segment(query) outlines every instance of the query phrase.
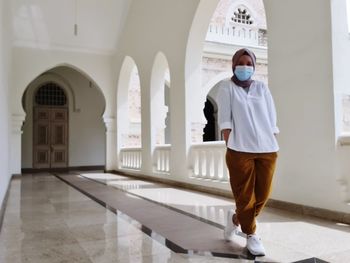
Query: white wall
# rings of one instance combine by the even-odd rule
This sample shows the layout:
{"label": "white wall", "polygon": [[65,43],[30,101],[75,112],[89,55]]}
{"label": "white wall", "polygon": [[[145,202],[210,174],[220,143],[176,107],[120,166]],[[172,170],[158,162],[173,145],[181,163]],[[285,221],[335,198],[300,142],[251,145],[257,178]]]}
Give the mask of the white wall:
{"label": "white wall", "polygon": [[11,176],[9,169],[9,134],[10,130],[9,121],[9,102],[8,98],[10,83],[10,78],[9,76],[10,72],[9,67],[10,69],[11,50],[10,43],[12,36],[11,36],[9,20],[7,16],[8,12],[6,12],[7,8],[7,1],[1,0],[0,3],[0,128],[0,143],[1,147],[0,156],[0,208],[2,205],[4,196],[6,192],[9,182]]}
{"label": "white wall", "polygon": [[281,1],[265,0],[265,6],[267,14],[267,25],[269,32],[269,85],[275,100],[278,114],[278,122],[281,132],[278,137],[281,149],[279,155],[278,167],[274,185],[273,198],[294,203],[341,211],[349,211],[349,208],[342,199],[337,171],[336,156],[336,136],[335,129],[332,54],[331,7],[329,0],[285,0]]}
{"label": "white wall", "polygon": [[22,146],[22,168],[32,168],[32,158],[33,118],[32,114],[33,100],[34,93],[40,84],[51,80],[62,86],[68,95],[69,105],[69,159],[68,166],[78,166],[105,165],[105,146],[106,148],[105,128],[102,117],[105,108],[105,104],[103,96],[96,86],[90,84],[90,80],[72,68],[66,67],[58,67],[41,76],[30,84],[26,93],[26,119],[23,127]]}
{"label": "white wall", "polygon": [[346,94],[349,95],[350,93],[350,77],[348,64],[350,59],[350,36],[348,28],[346,0],[340,0],[338,1],[331,1],[332,9],[332,23],[333,51],[333,72],[335,96],[336,110],[336,127],[337,135],[340,135],[342,132],[342,115],[343,111],[342,106],[342,96]]}
{"label": "white wall", "polygon": [[[335,124],[337,136],[345,135],[343,130],[343,119],[344,109],[342,103],[342,99],[344,95],[350,95],[350,76],[349,72],[350,50],[350,37],[348,25],[348,18],[347,9],[346,0],[342,0],[340,1],[331,1],[332,9],[332,21],[333,53],[333,73],[335,98]],[[338,178],[339,182],[342,186],[342,192],[344,201],[350,204],[350,162],[349,164],[350,149],[350,145],[342,145],[338,144],[337,151]]]}

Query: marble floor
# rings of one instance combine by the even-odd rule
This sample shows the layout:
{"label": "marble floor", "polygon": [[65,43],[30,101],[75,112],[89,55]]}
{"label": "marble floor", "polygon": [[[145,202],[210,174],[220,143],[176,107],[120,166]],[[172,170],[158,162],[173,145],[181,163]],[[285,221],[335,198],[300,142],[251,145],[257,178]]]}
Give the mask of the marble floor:
{"label": "marble floor", "polygon": [[[241,233],[231,245],[219,239],[204,250],[178,250],[182,246],[195,247],[203,244],[203,240],[220,236],[225,222],[225,211],[233,206],[233,202],[228,199],[139,180],[119,175],[98,173],[82,173],[75,175],[62,175],[56,176],[47,174],[27,175],[12,179],[0,236],[0,262],[33,262],[37,263],[46,262],[187,262],[350,262],[350,226],[338,223],[298,215],[267,207],[259,218],[258,233],[262,238],[267,251],[267,256],[256,258],[248,255],[244,247],[245,238]],[[153,220],[171,215],[176,219],[178,225],[165,220]],[[213,252],[228,248],[232,245],[232,253],[228,255]],[[188,236],[189,232],[198,231],[195,235]],[[143,210],[137,207],[143,205]],[[179,226],[186,222],[183,228]]]}

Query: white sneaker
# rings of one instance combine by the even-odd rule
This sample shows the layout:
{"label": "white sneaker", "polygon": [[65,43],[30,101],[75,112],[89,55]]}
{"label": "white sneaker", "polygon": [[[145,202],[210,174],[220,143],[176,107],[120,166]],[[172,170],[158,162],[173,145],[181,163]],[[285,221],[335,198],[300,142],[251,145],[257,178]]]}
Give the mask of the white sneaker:
{"label": "white sneaker", "polygon": [[224,238],[227,242],[228,241],[232,240],[234,234],[236,234],[239,226],[235,225],[232,220],[234,214],[234,210],[232,209],[230,209],[227,213],[227,222],[224,231]]}
{"label": "white sneaker", "polygon": [[252,255],[257,256],[265,256],[265,250],[260,238],[255,234],[253,234],[247,236],[247,248]]}

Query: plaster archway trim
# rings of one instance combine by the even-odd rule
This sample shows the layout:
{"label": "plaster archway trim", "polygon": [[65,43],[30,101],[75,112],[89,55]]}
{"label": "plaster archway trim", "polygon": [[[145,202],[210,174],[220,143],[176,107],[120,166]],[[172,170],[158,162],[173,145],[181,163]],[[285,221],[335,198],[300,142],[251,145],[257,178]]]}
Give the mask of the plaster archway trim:
{"label": "plaster archway trim", "polygon": [[213,78],[207,83],[205,85],[203,88],[203,92],[206,94],[208,94],[212,88],[216,85],[221,81],[228,78],[231,78],[232,74],[231,72],[223,72],[217,75]]}
{"label": "plaster archway trim", "polygon": [[[202,90],[201,76],[202,72],[202,53],[203,51],[205,38],[207,33],[211,18],[217,7],[219,0],[210,0],[212,1],[201,0],[199,3],[193,19],[189,33],[186,47],[185,62],[184,69],[185,67],[185,80],[186,102],[187,109],[186,112],[186,118],[189,124],[191,125],[195,123],[203,123],[205,120],[202,110],[206,99],[206,95]],[[190,102],[190,98],[196,98],[196,100]]]}
{"label": "plaster archway trim", "polygon": [[[96,81],[97,77],[91,72],[91,75],[88,69],[83,69],[71,63],[63,62],[59,63],[55,63],[55,64],[50,66],[46,65],[45,67],[38,70],[29,70],[28,68],[29,74],[27,78],[16,84],[20,87],[20,97],[14,99],[19,102],[21,97],[22,98],[25,92],[31,83],[32,83],[39,77],[43,75],[47,74],[54,69],[58,67],[67,67],[72,69],[83,75],[85,78],[89,80],[96,89],[100,92],[102,96],[104,101],[105,107],[104,111],[102,115],[104,116],[106,111],[107,111],[107,107],[110,107],[107,104],[106,96],[107,92],[105,92],[100,84],[103,81]],[[19,109],[13,109],[13,112],[20,112],[24,114],[25,114],[23,107],[20,107],[21,103],[17,103],[17,105],[21,108]]]}

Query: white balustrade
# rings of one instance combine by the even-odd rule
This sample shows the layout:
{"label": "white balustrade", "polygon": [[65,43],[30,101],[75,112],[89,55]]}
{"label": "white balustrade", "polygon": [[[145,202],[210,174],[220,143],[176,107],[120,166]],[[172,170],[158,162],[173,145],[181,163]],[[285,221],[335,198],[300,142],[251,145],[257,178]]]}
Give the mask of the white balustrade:
{"label": "white balustrade", "polygon": [[225,160],[226,150],[225,141],[216,141],[214,142],[206,142],[192,145],[190,151],[190,177],[193,178],[202,179],[210,181],[224,182],[228,182],[229,178]]}
{"label": "white balustrade", "polygon": [[132,169],[137,170],[141,170],[142,160],[141,148],[139,147],[131,147],[129,148],[122,148],[120,152],[120,162],[121,168]]}
{"label": "white balustrade", "polygon": [[170,144],[166,144],[164,145],[160,145],[155,147],[153,156],[154,170],[157,172],[170,174],[170,154],[171,146]]}
{"label": "white balustrade", "polygon": [[264,46],[262,43],[259,43],[259,34],[258,29],[252,28],[251,29],[247,28],[236,28],[213,24],[209,24],[208,31],[206,37],[206,41],[222,43],[231,45],[233,44],[253,46],[257,47]]}

